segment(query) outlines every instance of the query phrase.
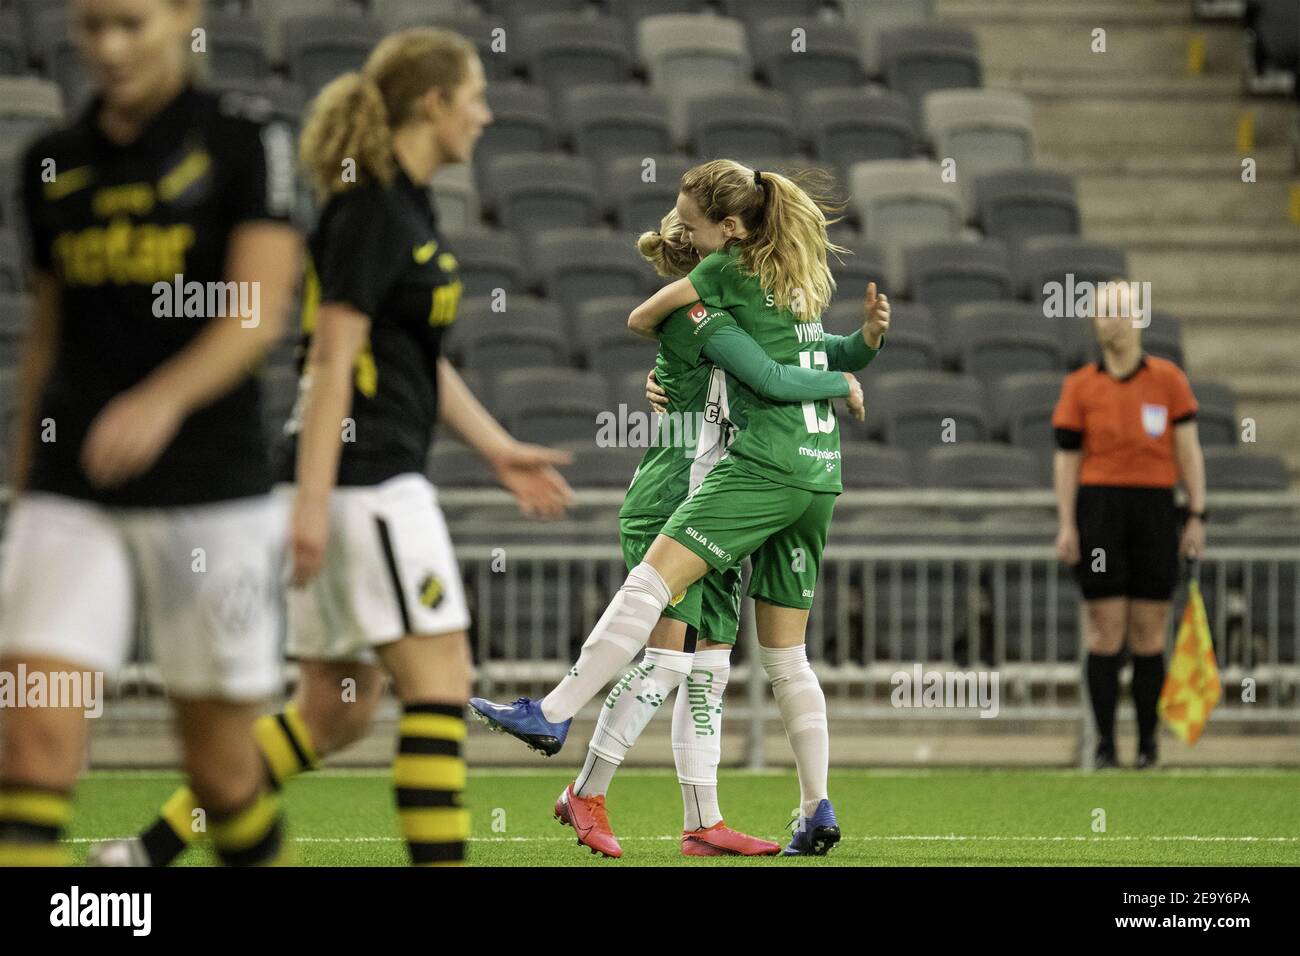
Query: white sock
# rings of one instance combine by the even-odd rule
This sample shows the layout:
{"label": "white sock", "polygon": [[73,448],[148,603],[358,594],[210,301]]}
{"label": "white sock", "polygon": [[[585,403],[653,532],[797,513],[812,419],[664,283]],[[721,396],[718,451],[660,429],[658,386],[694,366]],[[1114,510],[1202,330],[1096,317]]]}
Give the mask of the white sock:
{"label": "white sock", "polygon": [[684,830],[689,831],[710,827],[723,820],[717,796],[717,775],[721,752],[722,698],[730,675],[730,649],[710,649],[696,652],[690,674],[678,692],[673,715],[673,752],[684,803]]}
{"label": "white sock", "polygon": [[578,660],[568,674],[542,701],[542,714],[548,721],[561,722],[571,718],[618,674],[647,643],[649,635],[672,596],[659,573],[649,564],[643,562],[633,568],[584,643]]}
{"label": "white sock", "polygon": [[616,770],[653,716],[686,678],[690,668],[694,654],[664,649],[648,648],[639,664],[632,667],[614,687],[606,699],[589,746],[588,756],[575,785],[575,794],[585,797],[605,794]]}
{"label": "white sock", "polygon": [[759,646],[759,659],[770,681],[790,745],[794,753],[800,783],[802,812],[806,817],[813,814],[819,802],[827,797],[827,784],[829,745],[825,697],[819,682],[807,659],[805,644],[789,648],[768,648]]}

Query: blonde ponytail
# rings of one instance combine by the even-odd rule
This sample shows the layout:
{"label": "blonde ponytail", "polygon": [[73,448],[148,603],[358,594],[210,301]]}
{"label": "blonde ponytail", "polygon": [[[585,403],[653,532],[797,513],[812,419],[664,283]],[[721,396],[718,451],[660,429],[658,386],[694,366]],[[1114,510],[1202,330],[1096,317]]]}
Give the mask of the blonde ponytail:
{"label": "blonde ponytail", "polygon": [[689,273],[699,261],[698,253],[686,239],[686,230],[679,221],[675,208],[662,218],[659,231],[649,231],[642,233],[637,242],[637,251],[655,270],[657,274],[666,278],[681,278]]}

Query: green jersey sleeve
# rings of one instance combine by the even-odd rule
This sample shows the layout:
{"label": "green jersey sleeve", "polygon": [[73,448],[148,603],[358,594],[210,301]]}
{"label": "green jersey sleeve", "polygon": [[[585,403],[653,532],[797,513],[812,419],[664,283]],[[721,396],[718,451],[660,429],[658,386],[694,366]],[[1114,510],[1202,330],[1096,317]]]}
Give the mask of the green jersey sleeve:
{"label": "green jersey sleeve", "polygon": [[[824,339],[829,369],[837,371],[858,371],[870,364],[880,350],[867,345],[861,331],[844,336],[825,333]],[[884,347],[884,337],[882,336],[880,348]]]}
{"label": "green jersey sleeve", "polygon": [[725,252],[716,252],[707,256],[686,276],[700,299],[705,300],[709,305],[724,308],[729,308],[738,302],[735,292],[739,276],[735,257]]}
{"label": "green jersey sleeve", "polygon": [[839,372],[783,365],[772,360],[756,341],[733,323],[732,327],[720,328],[705,342],[703,356],[729,373],[760,396],[774,401],[797,402],[842,397],[848,395],[848,380]]}
{"label": "green jersey sleeve", "polygon": [[724,310],[706,307],[699,302],[691,306],[677,310],[662,324],[660,331],[661,346],[689,364],[698,364],[705,346],[717,332],[725,328],[737,328],[734,318]]}

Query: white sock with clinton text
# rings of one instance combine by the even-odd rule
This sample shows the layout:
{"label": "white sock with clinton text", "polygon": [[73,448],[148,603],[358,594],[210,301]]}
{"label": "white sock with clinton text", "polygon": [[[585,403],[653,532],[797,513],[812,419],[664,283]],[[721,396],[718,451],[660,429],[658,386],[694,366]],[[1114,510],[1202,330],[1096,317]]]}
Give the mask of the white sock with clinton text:
{"label": "white sock with clinton text", "polygon": [[561,722],[571,718],[615,677],[647,643],[651,632],[672,596],[658,571],[643,561],[633,568],[584,643],[578,660],[568,674],[543,700],[541,706],[543,715],[548,721]]}
{"label": "white sock with clinton text", "polygon": [[590,743],[587,759],[578,777],[574,792],[579,796],[588,797],[606,793],[615,771],[647,725],[664,703],[687,677],[694,654],[664,649],[648,648],[641,662],[633,666],[614,687],[606,699]]}
{"label": "white sock with clinton text", "polygon": [[794,754],[801,788],[801,808],[804,816],[810,816],[821,800],[827,797],[829,745],[825,697],[819,682],[807,659],[805,644],[789,648],[759,648],[759,658],[771,684],[789,742]]}
{"label": "white sock with clinton text", "polygon": [[722,820],[717,791],[717,774],[721,754],[722,700],[730,673],[730,649],[697,650],[688,678],[679,690],[674,708],[672,734],[674,759],[683,797],[685,831],[710,827]]}

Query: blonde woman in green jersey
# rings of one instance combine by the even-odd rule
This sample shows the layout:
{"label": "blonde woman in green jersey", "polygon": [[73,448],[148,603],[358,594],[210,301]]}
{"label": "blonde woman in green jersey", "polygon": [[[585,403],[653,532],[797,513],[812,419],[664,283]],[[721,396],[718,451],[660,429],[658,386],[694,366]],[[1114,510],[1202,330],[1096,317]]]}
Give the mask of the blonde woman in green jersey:
{"label": "blonde woman in green jersey", "polygon": [[[828,747],[824,694],[807,660],[804,634],[834,500],[840,490],[839,435],[829,402],[772,403],[737,384],[729,416],[742,429],[726,455],[665,524],[589,636],[574,667],[542,702],[524,698],[506,706],[475,698],[470,705],[491,724],[551,753],[559,751],[574,714],[642,647],[671,598],[712,570],[722,571],[751,555],[754,563],[749,592],[755,599],[762,665],[770,678],[799,770],[802,813],[786,855],[824,854],[841,836],[826,790]],[[788,177],[753,170],[728,159],[691,168],[683,177],[676,210],[698,251],[709,254],[686,278],[670,284],[633,312],[628,325],[646,334],[673,311],[701,298],[705,305],[726,309],[776,362],[812,368],[861,368],[882,344],[889,317],[889,302],[869,287],[863,330],[848,337],[826,336],[818,320],[835,286],[826,261],[833,247],[827,235],[826,207]]]}
{"label": "blonde woman in green jersey", "polygon": [[[656,623],[643,658],[623,675],[605,701],[583,768],[556,802],[555,816],[577,832],[579,844],[613,858],[622,853],[609,821],[604,798],[616,770],[656,711],[678,690],[672,720],[673,748],[685,810],[681,851],[689,856],[778,854],[780,845],[727,828],[717,800],[717,769],[720,758],[721,702],[730,671],[730,651],[736,640],[740,599],[739,567],[702,577],[675,598]],[[620,541],[628,569],[636,567],[668,518],[725,452],[729,436],[727,374],[771,401],[800,402],[847,396],[851,409],[861,416],[861,387],[850,373],[778,365],[723,311],[695,304],[672,313],[660,331],[655,374],[666,390],[666,416],[658,420],[658,434],[639,465],[620,512]],[[672,209],[656,231],[641,235],[637,250],[665,278],[682,278],[698,264],[700,257]]]}

